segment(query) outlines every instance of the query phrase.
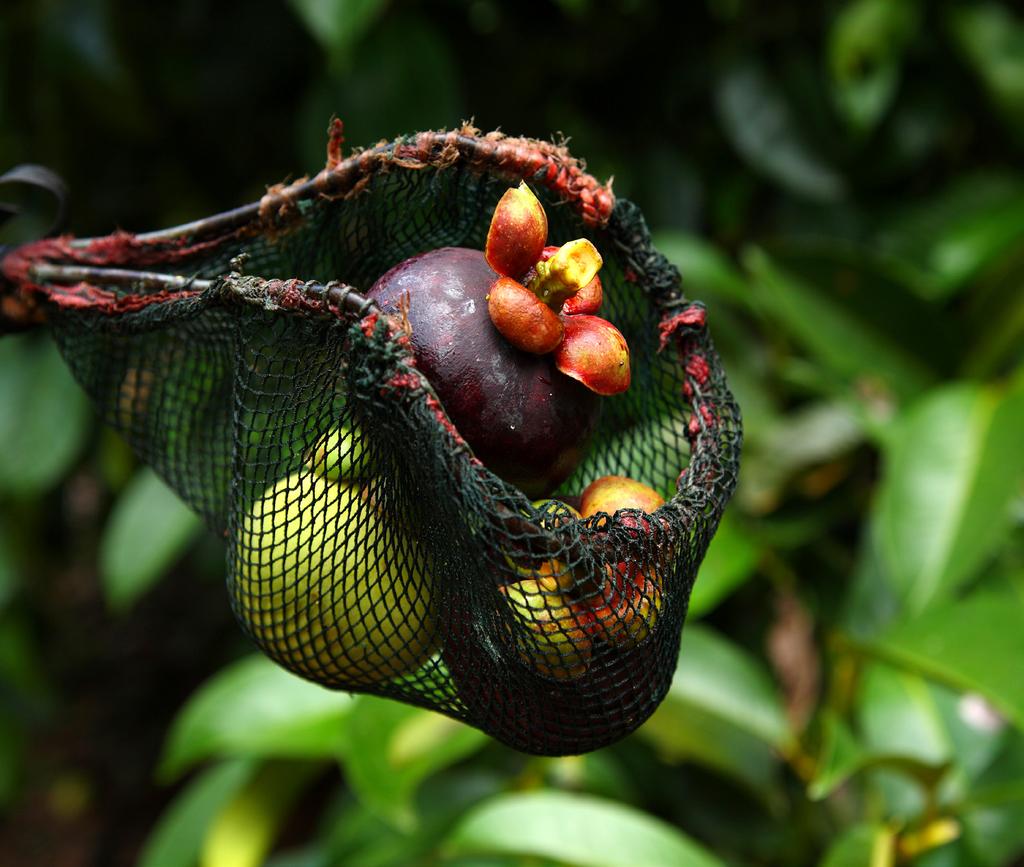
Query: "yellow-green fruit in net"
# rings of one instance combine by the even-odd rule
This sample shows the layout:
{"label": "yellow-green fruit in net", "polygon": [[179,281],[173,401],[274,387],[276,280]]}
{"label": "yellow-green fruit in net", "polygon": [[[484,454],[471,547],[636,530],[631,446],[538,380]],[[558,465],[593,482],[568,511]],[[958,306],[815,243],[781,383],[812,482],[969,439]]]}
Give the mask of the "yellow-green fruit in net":
{"label": "yellow-green fruit in net", "polygon": [[370,466],[362,435],[347,425],[340,425],[319,437],[312,447],[303,457],[306,465],[327,479],[334,481],[342,481],[373,476],[373,471]]}
{"label": "yellow-green fruit in net", "polygon": [[363,485],[346,482],[334,483],[309,470],[282,479],[264,493],[242,519],[237,536],[235,595],[237,611],[253,636],[272,658],[294,671],[329,685],[369,685],[416,671],[435,650],[435,629],[432,615],[431,582],[415,542],[377,510]]}

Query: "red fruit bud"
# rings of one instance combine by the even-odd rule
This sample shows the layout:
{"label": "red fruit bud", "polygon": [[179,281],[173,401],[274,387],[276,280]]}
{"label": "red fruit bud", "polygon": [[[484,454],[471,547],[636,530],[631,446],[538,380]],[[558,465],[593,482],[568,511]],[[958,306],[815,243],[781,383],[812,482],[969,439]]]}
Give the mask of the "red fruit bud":
{"label": "red fruit bud", "polygon": [[523,277],[540,258],[546,242],[548,227],[546,214],[540,202],[523,181],[519,187],[508,189],[499,201],[493,214],[485,245],[485,257],[489,266],[501,275],[518,279]]}
{"label": "red fruit bud", "polygon": [[591,315],[563,316],[564,336],[555,353],[555,365],[561,372],[579,381],[589,389],[600,395],[614,395],[626,390],[630,383],[629,351],[625,339],[619,330],[607,320]]}
{"label": "red fruit bud", "polygon": [[595,276],[591,281],[574,295],[565,300],[561,312],[566,315],[593,314],[599,310],[603,299],[603,287],[599,277]]}
{"label": "red fruit bud", "polygon": [[564,327],[558,316],[529,290],[514,280],[502,276],[491,287],[488,297],[488,310],[492,321],[497,329],[512,345],[521,350],[539,355],[551,352],[558,346],[562,339]]}

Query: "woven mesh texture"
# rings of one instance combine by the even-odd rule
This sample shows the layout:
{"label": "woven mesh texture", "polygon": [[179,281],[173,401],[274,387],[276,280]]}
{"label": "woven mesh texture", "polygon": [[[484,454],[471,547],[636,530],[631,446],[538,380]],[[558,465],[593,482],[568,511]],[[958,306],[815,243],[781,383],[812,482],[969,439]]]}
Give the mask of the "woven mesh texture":
{"label": "woven mesh texture", "polygon": [[[466,130],[394,142],[330,166],[313,181],[270,192],[258,210],[149,237],[118,235],[86,242],[41,242],[4,264],[8,276],[44,303],[63,355],[103,416],[226,542],[229,595],[240,626],[266,654],[296,674],[332,688],[374,693],[434,709],[476,726],[521,751],[553,755],[585,752],[615,741],[640,725],[668,692],[690,592],[701,560],[735,484],[741,438],[740,420],[709,338],[703,308],[682,298],[677,272],[653,248],[637,207],[603,193],[561,149],[528,141],[482,137]],[[328,280],[366,291],[388,268],[417,253],[449,245],[482,249],[494,204],[519,177],[531,183],[549,214],[551,244],[588,236],[604,255],[602,313],[622,331],[630,345],[633,385],[622,395],[601,399],[600,418],[585,457],[557,493],[570,498],[600,475],[626,475],[659,490],[669,501],[653,515],[627,510],[581,520],[556,499],[539,505],[481,465],[453,426],[392,319],[339,303],[345,294]],[[61,286],[32,276],[39,262],[144,269],[213,281],[169,289],[91,279]]]}

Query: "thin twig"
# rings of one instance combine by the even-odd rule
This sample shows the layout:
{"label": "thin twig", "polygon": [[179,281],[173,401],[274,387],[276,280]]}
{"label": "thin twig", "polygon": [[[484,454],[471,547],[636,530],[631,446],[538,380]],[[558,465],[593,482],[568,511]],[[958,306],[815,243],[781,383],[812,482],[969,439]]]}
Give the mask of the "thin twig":
{"label": "thin twig", "polygon": [[212,280],[164,273],[121,269],[45,263],[36,263],[29,268],[29,276],[34,281],[67,285],[83,282],[100,285],[137,286],[148,289],[194,289],[203,292],[213,284]]}
{"label": "thin twig", "polygon": [[[145,290],[181,290],[206,291],[214,285],[215,280],[174,274],[114,268],[38,263],[29,268],[30,279],[43,283],[70,285],[83,282],[101,286],[128,286]],[[297,283],[307,299],[325,299],[337,309],[360,318],[377,308],[376,303],[350,286],[333,281],[326,283],[312,281]],[[266,296],[250,292],[237,292],[238,297],[261,304]],[[249,286],[272,285],[278,287],[287,285],[290,281],[256,281]]]}

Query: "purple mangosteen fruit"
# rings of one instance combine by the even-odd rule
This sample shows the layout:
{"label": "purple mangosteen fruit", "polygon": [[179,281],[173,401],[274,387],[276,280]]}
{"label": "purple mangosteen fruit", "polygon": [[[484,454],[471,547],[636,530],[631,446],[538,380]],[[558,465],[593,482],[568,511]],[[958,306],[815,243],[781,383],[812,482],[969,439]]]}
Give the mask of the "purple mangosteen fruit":
{"label": "purple mangosteen fruit", "polygon": [[450,418],[481,461],[497,475],[535,498],[547,496],[571,474],[582,458],[598,417],[601,401],[596,393],[558,370],[552,353],[540,355],[518,349],[496,329],[488,310],[489,293],[500,275],[490,267],[482,251],[448,246],[407,259],[381,276],[367,294],[386,312],[396,312],[405,305],[416,366],[429,379]]}

